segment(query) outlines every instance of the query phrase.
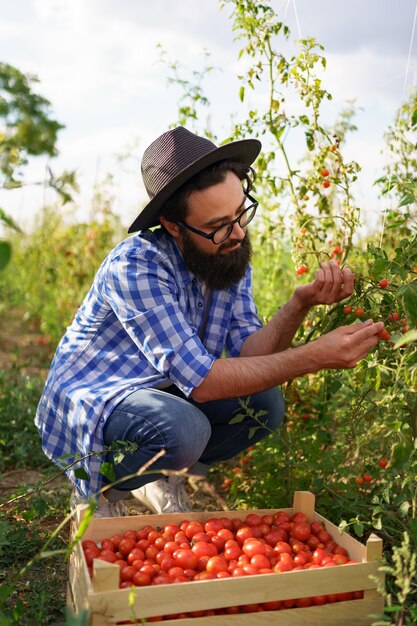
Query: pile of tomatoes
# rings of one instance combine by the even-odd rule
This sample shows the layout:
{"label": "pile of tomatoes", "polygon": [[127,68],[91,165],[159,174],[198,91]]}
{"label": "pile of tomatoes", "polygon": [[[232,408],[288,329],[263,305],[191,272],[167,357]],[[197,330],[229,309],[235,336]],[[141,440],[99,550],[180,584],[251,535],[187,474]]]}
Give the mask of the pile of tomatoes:
{"label": "pile of tomatoes", "polygon": [[[87,565],[92,576],[93,559],[101,559],[120,566],[120,588],[135,586],[157,585],[264,574],[279,573],[298,570],[340,566],[353,563],[345,549],[334,541],[321,522],[316,521],[310,522],[305,514],[298,512],[291,514],[281,511],[268,515],[248,514],[245,519],[212,518],[204,522],[183,520],[176,524],[171,523],[162,528],[157,528],[147,525],[139,530],[129,530],[102,540],[100,545],[91,540],[84,540],[82,544]],[[222,609],[215,611],[200,611],[186,614],[190,617],[195,615],[272,610],[324,604],[328,602],[363,598],[363,592],[346,593],[309,597]]]}

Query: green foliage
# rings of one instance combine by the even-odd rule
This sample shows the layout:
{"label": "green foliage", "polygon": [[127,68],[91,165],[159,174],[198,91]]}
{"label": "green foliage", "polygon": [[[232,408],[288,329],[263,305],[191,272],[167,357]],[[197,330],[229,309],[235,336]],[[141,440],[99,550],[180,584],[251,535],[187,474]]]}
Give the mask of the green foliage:
{"label": "green foliage", "polygon": [[0,422],[2,426],[0,437],[1,452],[0,457],[0,472],[10,469],[26,467],[38,468],[51,465],[40,448],[40,441],[38,432],[33,422],[36,407],[43,385],[39,378],[26,376],[15,370],[0,372]]}
{"label": "green foliage", "polygon": [[[38,319],[43,332],[55,342],[59,340],[91,285],[94,276],[105,256],[121,236],[121,229],[119,221],[112,211],[111,180],[96,191],[95,204],[95,217],[90,223],[76,223],[54,208],[45,209],[30,236],[21,236],[14,240],[15,254],[2,279],[6,289],[10,292],[15,303],[20,303],[32,319]],[[20,277],[19,281],[14,280],[16,275]]]}

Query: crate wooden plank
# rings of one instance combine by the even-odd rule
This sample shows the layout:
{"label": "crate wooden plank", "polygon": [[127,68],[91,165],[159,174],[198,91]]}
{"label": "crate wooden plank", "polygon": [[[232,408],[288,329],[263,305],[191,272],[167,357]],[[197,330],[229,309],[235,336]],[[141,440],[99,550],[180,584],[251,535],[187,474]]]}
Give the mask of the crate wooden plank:
{"label": "crate wooden plank", "polygon": [[166,626],[295,626],[347,626],[347,624],[355,624],[355,626],[370,626],[374,620],[368,616],[378,612],[378,608],[373,602],[361,600],[355,600],[305,608],[290,609],[275,611],[268,611],[244,614],[214,616],[197,618],[183,618],[172,620],[165,620],[160,623]]}
{"label": "crate wooden plank", "polygon": [[132,590],[128,589],[122,590],[115,588],[104,593],[92,593],[89,599],[91,608],[94,612],[107,614],[113,612],[126,620],[129,616],[129,594],[134,600],[132,606],[143,618],[160,613],[162,600],[166,608],[165,613],[172,613],[220,608],[238,604],[246,604],[313,596],[334,594],[371,588],[375,585],[368,576],[376,574],[377,568],[374,563],[363,563],[356,565],[350,565],[319,569],[294,571],[283,574],[270,574],[215,580],[185,582],[178,584],[142,587]]}

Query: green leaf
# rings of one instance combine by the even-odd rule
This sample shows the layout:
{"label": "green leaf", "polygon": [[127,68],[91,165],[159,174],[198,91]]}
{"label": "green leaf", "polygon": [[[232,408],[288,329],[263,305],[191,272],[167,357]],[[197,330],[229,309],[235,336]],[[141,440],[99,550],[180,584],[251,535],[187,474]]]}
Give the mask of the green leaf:
{"label": "green leaf", "polygon": [[0,241],[0,270],[4,269],[6,267],[10,260],[11,256],[11,244],[5,241]]}
{"label": "green leaf", "polygon": [[242,103],[244,99],[245,89],[243,86],[241,86],[239,92],[239,98]]}
{"label": "green leaf", "polygon": [[401,207],[406,206],[415,202],[416,202],[416,196],[412,194],[408,193],[409,194],[406,194],[402,197],[398,206]]}
{"label": "green leaf", "polygon": [[18,225],[10,216],[6,214],[4,210],[0,208],[0,222],[20,233],[22,233],[22,231]]}
{"label": "green leaf", "polygon": [[2,584],[1,586],[0,584],[0,603],[4,603],[7,598],[11,595],[15,588],[13,585],[6,585]]}
{"label": "green leaf", "polygon": [[411,452],[411,446],[405,439],[394,444],[392,448],[390,463],[391,467],[402,467],[409,459]]}
{"label": "green leaf", "polygon": [[410,508],[410,502],[406,500],[400,505],[399,510],[399,514],[402,518],[406,517]]}
{"label": "green leaf", "polygon": [[85,469],[83,468],[78,468],[74,470],[74,474],[76,478],[83,480],[88,480],[89,478],[89,477]]}
{"label": "green leaf", "polygon": [[413,330],[408,332],[397,340],[394,345],[394,349],[396,349],[400,347],[411,343],[417,340],[417,330]]}
{"label": "green leaf", "polygon": [[364,531],[364,527],[363,523],[359,522],[353,525],[354,530],[357,536],[361,537],[362,536]]}
{"label": "green leaf", "polygon": [[258,426],[257,426],[249,429],[248,438],[249,440],[252,439],[258,429],[262,427]]}
{"label": "green leaf", "polygon": [[112,482],[116,480],[116,477],[114,468],[113,464],[112,464],[108,462],[103,462],[100,468],[100,473],[107,478]]}
{"label": "green leaf", "polygon": [[245,416],[242,414],[238,414],[231,418],[228,423],[231,424],[235,424],[240,423],[244,420]]}
{"label": "green leaf", "polygon": [[413,110],[411,118],[411,126],[415,126],[417,123],[417,108]]}
{"label": "green leaf", "polygon": [[399,297],[401,297],[406,315],[407,319],[413,327],[417,324],[417,280],[414,280],[409,283],[400,287],[397,292]]}
{"label": "green leaf", "polygon": [[313,150],[315,146],[314,137],[312,133],[308,131],[308,132],[305,133],[307,148],[311,151]]}

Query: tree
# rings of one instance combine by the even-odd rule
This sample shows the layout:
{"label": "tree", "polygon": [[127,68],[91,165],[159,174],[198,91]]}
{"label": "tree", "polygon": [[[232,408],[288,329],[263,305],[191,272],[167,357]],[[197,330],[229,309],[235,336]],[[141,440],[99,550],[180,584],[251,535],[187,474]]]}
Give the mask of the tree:
{"label": "tree", "polygon": [[[36,76],[29,74],[24,74],[13,66],[5,63],[0,63],[0,189],[13,189],[24,185],[23,174],[24,167],[28,162],[29,157],[45,155],[53,157],[58,154],[56,145],[58,132],[65,127],[54,119],[50,111],[50,102],[34,91],[34,84],[39,82]],[[76,189],[75,172],[65,172],[60,176],[56,178],[50,169],[47,184],[55,189],[65,203],[71,199],[70,189]],[[11,253],[11,247],[9,241],[0,241],[0,270],[8,263]],[[13,219],[0,206],[0,223],[19,232],[20,229]]]}

